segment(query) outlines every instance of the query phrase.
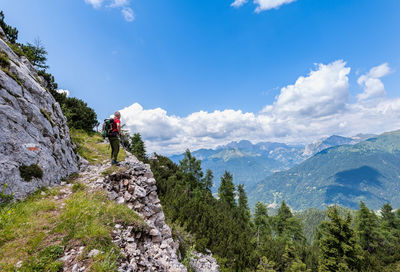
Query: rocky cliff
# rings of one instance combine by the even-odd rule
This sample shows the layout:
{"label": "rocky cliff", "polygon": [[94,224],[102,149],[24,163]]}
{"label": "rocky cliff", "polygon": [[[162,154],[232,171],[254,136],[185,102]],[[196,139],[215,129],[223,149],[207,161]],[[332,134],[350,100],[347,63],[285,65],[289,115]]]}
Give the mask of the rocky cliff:
{"label": "rocky cliff", "polygon": [[60,107],[53,97],[45,88],[45,81],[40,77],[35,69],[24,56],[19,57],[9,46],[2,30],[0,29],[0,111],[0,186],[7,184],[5,193],[9,194],[13,193],[16,198],[21,198],[43,186],[49,186],[59,183],[62,178],[78,170],[78,157],[74,152],[67,124]]}
{"label": "rocky cliff", "polygon": [[[120,264],[120,271],[171,271],[169,272],[187,271],[186,267],[179,262],[178,253],[179,243],[173,240],[170,227],[166,224],[164,214],[157,193],[156,180],[154,179],[149,165],[139,162],[135,157],[131,156],[122,163],[118,172],[112,174],[106,177],[103,183],[103,187],[109,192],[109,197],[115,200],[119,203],[125,203],[145,220],[149,228],[147,232],[135,232],[133,226],[124,227],[120,226],[115,230],[114,242],[121,248],[122,252],[125,257],[125,261]],[[194,272],[209,272],[218,271],[218,265],[213,257],[194,252],[193,257],[190,261],[190,265]]]}

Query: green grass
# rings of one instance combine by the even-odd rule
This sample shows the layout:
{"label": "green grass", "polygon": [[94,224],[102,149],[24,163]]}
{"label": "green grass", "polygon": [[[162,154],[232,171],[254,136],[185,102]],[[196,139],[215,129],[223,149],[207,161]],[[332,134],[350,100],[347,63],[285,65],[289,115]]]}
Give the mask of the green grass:
{"label": "green grass", "polygon": [[76,173],[73,173],[66,177],[62,179],[62,181],[68,183],[68,184],[71,183],[71,184],[75,182],[79,177],[80,176],[79,173],[75,172]]}
{"label": "green grass", "polygon": [[108,199],[104,192],[97,192],[93,194],[86,191],[77,191],[66,203],[66,207],[60,217],[60,223],[56,230],[66,234],[64,238],[64,243],[75,243],[78,241],[83,244],[88,252],[92,249],[97,249],[103,252],[93,260],[92,271],[116,271],[117,265],[117,261],[120,256],[119,250],[112,241],[111,236],[111,231],[116,223],[127,225],[134,225],[137,230],[144,230],[148,228],[146,223],[135,212],[131,210],[125,205],[119,205]]}
{"label": "green grass", "polygon": [[[109,144],[104,143],[104,140],[100,133],[88,133],[82,130],[77,130],[72,128],[70,130],[71,138],[77,147],[76,152],[81,156],[87,160],[92,164],[96,164],[103,163],[103,161],[110,160],[111,146],[110,148]],[[121,148],[118,156],[118,160],[121,161],[125,160],[126,155],[125,151]]]}
{"label": "green grass", "polygon": [[17,44],[7,43],[10,48],[14,51],[14,53],[20,57],[25,55],[23,51]]}
{"label": "green grass", "polygon": [[21,268],[17,270],[22,272],[40,271],[57,272],[61,270],[64,264],[56,259],[60,258],[62,256],[64,251],[62,246],[57,245],[53,245],[45,248],[38,253],[36,257],[31,257],[24,261]]}
{"label": "green grass", "polygon": [[51,112],[46,111],[46,110],[41,108],[40,111],[45,118],[49,121],[53,128],[55,125],[51,117]]}
{"label": "green grass", "polygon": [[113,165],[111,166],[104,171],[102,173],[103,176],[106,176],[112,173],[116,172],[121,173],[127,170],[127,168],[123,167],[119,167],[115,165]]}
{"label": "green grass", "polygon": [[59,208],[54,200],[50,198],[59,191],[55,190],[45,190],[46,195],[42,196],[39,191],[28,198],[24,201],[15,203],[11,203],[0,209],[0,271],[14,271],[14,265],[21,260],[26,260],[30,257],[36,257],[36,253],[41,252],[46,246],[55,245],[61,241],[61,237],[57,239],[58,234],[51,233],[51,229],[55,228],[57,224],[57,215]]}
{"label": "green grass", "polygon": [[0,65],[2,68],[6,68],[9,67],[10,63],[8,56],[3,52],[0,52]]}
{"label": "green grass", "polygon": [[87,186],[79,182],[75,183],[74,183],[72,187],[72,191],[74,192],[81,191],[85,190]]}
{"label": "green grass", "polygon": [[5,68],[3,67],[1,67],[1,70],[5,73],[10,77],[13,79],[21,86],[23,85],[20,79],[15,75]]}
{"label": "green grass", "polygon": [[[134,225],[138,231],[148,229],[146,223],[134,212],[125,205],[121,205],[109,200],[103,191],[91,193],[82,188],[72,195],[65,202],[64,209],[54,200],[54,196],[59,194],[60,189],[42,190],[28,197],[25,201],[14,203],[0,209],[0,271],[58,271],[62,264],[56,260],[62,255],[63,248],[71,248],[71,246],[86,246],[82,259],[88,258],[86,253],[95,248],[104,252],[86,262],[92,271],[116,271],[117,261],[120,256],[120,251],[112,242],[111,233],[115,223]],[[15,266],[18,261],[22,261],[22,267],[16,270]]]}

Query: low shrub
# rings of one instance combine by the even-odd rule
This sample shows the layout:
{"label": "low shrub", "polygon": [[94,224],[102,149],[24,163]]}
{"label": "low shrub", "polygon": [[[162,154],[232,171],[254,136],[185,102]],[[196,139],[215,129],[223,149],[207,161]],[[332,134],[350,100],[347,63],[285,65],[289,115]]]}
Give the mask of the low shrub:
{"label": "low shrub", "polygon": [[75,183],[74,183],[72,187],[72,190],[73,192],[82,191],[86,189],[86,186],[83,184],[79,182]]}
{"label": "low shrub", "polygon": [[5,68],[9,66],[10,64],[10,62],[8,56],[3,52],[1,52],[0,55],[0,66],[3,68]]}
{"label": "low shrub", "polygon": [[29,166],[23,165],[19,167],[20,174],[22,178],[26,181],[31,181],[33,177],[41,179],[43,176],[43,170],[36,164],[32,164]]}

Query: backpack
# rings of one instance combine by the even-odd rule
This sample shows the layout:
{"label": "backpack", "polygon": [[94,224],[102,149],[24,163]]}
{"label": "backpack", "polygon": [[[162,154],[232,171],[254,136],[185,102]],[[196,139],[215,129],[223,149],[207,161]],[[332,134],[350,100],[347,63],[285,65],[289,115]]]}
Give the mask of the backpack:
{"label": "backpack", "polygon": [[107,118],[106,120],[105,118],[102,129],[102,133],[101,133],[103,137],[104,138],[105,138],[111,135],[112,131],[113,123],[114,123],[114,119],[112,118]]}

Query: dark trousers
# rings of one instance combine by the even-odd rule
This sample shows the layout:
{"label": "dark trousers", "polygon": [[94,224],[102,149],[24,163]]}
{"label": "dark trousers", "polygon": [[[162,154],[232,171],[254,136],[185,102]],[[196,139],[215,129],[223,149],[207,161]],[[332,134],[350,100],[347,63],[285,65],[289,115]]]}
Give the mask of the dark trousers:
{"label": "dark trousers", "polygon": [[113,160],[117,161],[119,151],[120,147],[120,142],[118,137],[116,136],[110,136],[109,139],[111,147],[111,160]]}

